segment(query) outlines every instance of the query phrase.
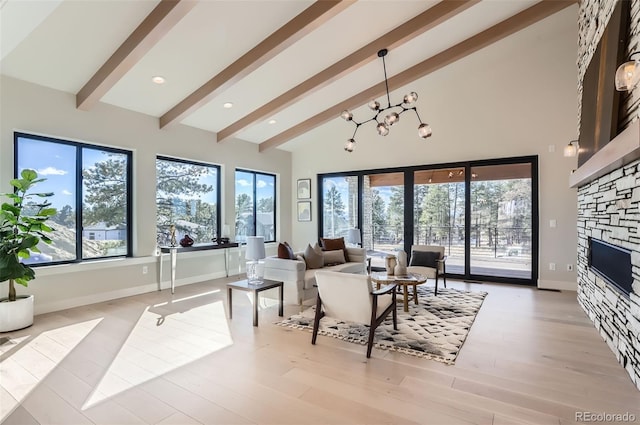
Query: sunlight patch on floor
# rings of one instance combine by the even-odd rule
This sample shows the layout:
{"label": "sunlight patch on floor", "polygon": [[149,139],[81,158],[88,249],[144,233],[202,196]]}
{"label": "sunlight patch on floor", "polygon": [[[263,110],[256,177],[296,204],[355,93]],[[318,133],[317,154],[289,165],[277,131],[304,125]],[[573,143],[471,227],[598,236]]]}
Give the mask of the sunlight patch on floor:
{"label": "sunlight patch on floor", "polygon": [[12,339],[10,344],[3,344],[5,347],[9,345],[18,346],[17,351],[5,359],[0,364],[0,423],[4,420],[54,368],[58,366],[62,360],[104,319],[100,318],[67,326],[44,332],[22,346],[19,345],[26,340],[28,336]]}
{"label": "sunlight patch on floor", "polygon": [[83,406],[83,410],[143,383],[160,377],[164,374],[233,344],[227,321],[223,301],[217,301],[201,305],[190,305],[189,300],[192,304],[197,296],[149,306],[142,314],[101,380]]}

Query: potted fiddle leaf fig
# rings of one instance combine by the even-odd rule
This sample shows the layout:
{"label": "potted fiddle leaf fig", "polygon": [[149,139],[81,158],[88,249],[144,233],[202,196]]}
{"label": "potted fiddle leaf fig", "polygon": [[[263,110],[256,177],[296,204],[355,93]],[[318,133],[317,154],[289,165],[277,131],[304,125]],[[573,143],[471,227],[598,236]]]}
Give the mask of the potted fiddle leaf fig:
{"label": "potted fiddle leaf fig", "polygon": [[10,184],[14,187],[14,193],[1,194],[11,202],[3,202],[0,209],[0,282],[9,281],[9,287],[8,297],[0,299],[0,332],[6,332],[30,326],[33,322],[33,295],[23,296],[16,296],[15,282],[26,287],[29,281],[35,279],[35,270],[24,262],[29,259],[32,253],[40,253],[37,246],[40,241],[50,244],[52,240],[46,235],[54,230],[46,224],[47,220],[56,213],[56,209],[51,207],[51,203],[46,199],[54,193],[34,193],[30,191],[34,185],[46,179],[39,178],[35,170],[25,169],[20,173],[20,178],[11,180]]}

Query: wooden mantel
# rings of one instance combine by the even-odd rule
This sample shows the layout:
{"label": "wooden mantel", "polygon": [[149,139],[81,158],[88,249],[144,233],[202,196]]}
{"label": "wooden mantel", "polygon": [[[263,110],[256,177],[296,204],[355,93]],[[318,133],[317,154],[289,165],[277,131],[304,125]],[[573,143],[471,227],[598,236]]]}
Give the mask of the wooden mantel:
{"label": "wooden mantel", "polygon": [[571,188],[580,187],[633,161],[640,158],[640,120],[637,120],[633,123],[596,153],[586,162],[571,174],[569,180]]}

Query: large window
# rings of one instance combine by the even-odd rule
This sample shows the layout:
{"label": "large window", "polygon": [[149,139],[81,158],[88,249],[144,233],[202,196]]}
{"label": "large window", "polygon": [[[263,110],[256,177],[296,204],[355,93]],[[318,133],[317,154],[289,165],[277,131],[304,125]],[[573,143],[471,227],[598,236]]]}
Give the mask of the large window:
{"label": "large window", "polygon": [[275,241],[276,235],[276,179],[275,175],[244,170],[236,170],[235,187],[236,198],[235,237],[236,242],[245,242],[247,236],[264,236],[265,242]]}
{"label": "large window", "polygon": [[55,231],[51,236],[53,243],[49,245],[42,243],[37,247],[43,252],[33,254],[27,261],[32,264],[44,264],[79,261],[89,259],[131,255],[131,152],[15,132],[15,176],[27,168],[37,170],[39,177],[47,179],[37,185],[38,191],[54,193],[50,200],[58,213],[51,218]]}
{"label": "large window", "polygon": [[168,245],[170,241],[170,225],[176,225],[176,238],[179,240],[187,234],[197,243],[211,243],[213,238],[217,238],[220,233],[220,225],[219,221],[220,211],[220,166],[213,165],[164,157],[157,157],[156,162],[156,172],[157,232],[159,245]]}

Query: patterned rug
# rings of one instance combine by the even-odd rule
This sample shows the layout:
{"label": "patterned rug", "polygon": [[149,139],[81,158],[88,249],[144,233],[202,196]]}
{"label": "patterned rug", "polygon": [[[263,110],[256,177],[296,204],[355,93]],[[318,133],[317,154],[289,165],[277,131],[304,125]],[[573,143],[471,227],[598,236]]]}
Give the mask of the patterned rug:
{"label": "patterned rug", "polygon": [[[433,295],[433,287],[418,286],[419,306],[410,301],[408,313],[403,311],[402,303],[398,303],[398,330],[394,330],[391,315],[375,330],[374,347],[440,361],[447,364],[453,364],[463,344],[487,293],[483,292],[472,292],[443,288],[439,289],[437,297]],[[366,345],[369,326],[350,322],[341,321],[325,316],[320,323],[319,334],[332,337],[359,344]],[[302,312],[276,324],[282,326],[312,331],[315,312],[315,306],[307,309]],[[398,301],[403,297],[398,293]]]}

